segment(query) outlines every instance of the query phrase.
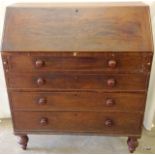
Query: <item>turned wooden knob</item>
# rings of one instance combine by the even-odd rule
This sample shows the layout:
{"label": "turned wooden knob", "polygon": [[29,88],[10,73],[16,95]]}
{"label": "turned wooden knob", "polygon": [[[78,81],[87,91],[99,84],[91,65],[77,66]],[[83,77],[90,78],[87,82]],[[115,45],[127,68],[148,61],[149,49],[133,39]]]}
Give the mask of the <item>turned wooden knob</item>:
{"label": "turned wooden knob", "polygon": [[40,123],[42,125],[47,125],[48,123],[48,118],[41,118]]}
{"label": "turned wooden knob", "polygon": [[40,68],[44,66],[44,61],[42,60],[36,60],[35,65],[37,68]]}
{"label": "turned wooden knob", "polygon": [[111,68],[115,68],[117,64],[116,60],[109,60],[108,62],[108,66]]}
{"label": "turned wooden knob", "polygon": [[113,121],[111,119],[107,119],[104,124],[106,125],[104,126],[111,127],[113,125]]}
{"label": "turned wooden knob", "polygon": [[37,80],[37,84],[40,86],[45,84],[45,80],[42,78],[38,78]]}
{"label": "turned wooden knob", "polygon": [[107,86],[112,87],[114,87],[116,83],[115,79],[111,78],[112,79],[108,79],[107,82]]}
{"label": "turned wooden knob", "polygon": [[106,106],[113,106],[115,103],[113,99],[110,98],[105,100],[107,101],[105,102]]}
{"label": "turned wooden knob", "polygon": [[43,105],[47,103],[47,102],[46,98],[42,97],[43,98],[39,98],[37,102],[39,105]]}

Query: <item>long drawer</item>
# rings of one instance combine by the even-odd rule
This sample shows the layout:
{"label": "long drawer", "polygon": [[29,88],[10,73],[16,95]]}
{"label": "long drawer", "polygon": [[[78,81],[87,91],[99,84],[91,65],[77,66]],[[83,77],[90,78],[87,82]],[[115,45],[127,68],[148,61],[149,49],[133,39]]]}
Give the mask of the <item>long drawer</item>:
{"label": "long drawer", "polygon": [[13,109],[15,110],[34,111],[125,111],[123,112],[143,111],[145,106],[145,103],[146,95],[142,93],[110,93],[88,92],[19,92],[12,91],[10,94]]}
{"label": "long drawer", "polygon": [[[4,62],[7,61],[7,63],[3,64],[8,67],[10,71],[17,72],[28,72],[49,71],[70,71],[74,70],[79,71],[103,71],[113,73],[115,72],[120,73],[134,73],[149,72],[152,59],[152,53],[148,53],[137,52],[133,53],[129,52],[116,52],[118,53],[112,52],[49,52],[51,53],[46,52],[46,54],[37,52],[38,53],[33,53],[29,52],[25,53],[24,52],[21,54],[14,52],[13,56],[8,54],[8,56],[3,55]],[[7,60],[4,59],[7,58]]]}
{"label": "long drawer", "polygon": [[134,134],[140,134],[141,130],[142,115],[138,113],[116,113],[112,112],[112,113],[107,112],[101,113],[103,112],[23,112],[17,111],[19,112],[13,112],[14,118],[14,125],[15,131],[43,131],[47,132],[51,131],[62,132],[87,132],[87,133],[91,132],[111,134],[129,134],[127,135]]}
{"label": "long drawer", "polygon": [[25,89],[29,88],[33,89],[33,88],[37,89],[62,90],[62,89],[69,90],[87,90],[96,89],[108,91],[130,91],[135,90],[133,91],[139,90],[143,90],[147,89],[147,75],[139,74],[126,74],[124,75],[118,74],[112,75],[114,74],[75,74],[55,73],[47,73],[47,72],[43,74],[42,73],[28,74],[10,74],[6,76],[8,76],[8,80],[9,88],[18,88]]}

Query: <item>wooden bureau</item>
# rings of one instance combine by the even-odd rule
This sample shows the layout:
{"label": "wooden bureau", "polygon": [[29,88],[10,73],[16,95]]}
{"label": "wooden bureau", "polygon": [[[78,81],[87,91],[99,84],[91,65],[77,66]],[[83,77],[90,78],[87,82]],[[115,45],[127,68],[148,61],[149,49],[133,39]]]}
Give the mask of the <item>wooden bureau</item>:
{"label": "wooden bureau", "polygon": [[49,133],[58,134],[88,134],[122,136],[128,136],[127,142],[129,147],[129,151],[133,152],[138,145],[137,138],[141,138],[142,125],[152,60],[153,54],[153,49],[151,29],[149,7],[142,3],[92,3],[86,4],[75,3],[73,4],[17,4],[7,7],[4,28],[4,32],[2,46],[2,56],[5,75],[12,116],[14,131],[15,134],[20,136],[20,143],[23,149],[26,149],[28,140],[27,134],[45,134]]}

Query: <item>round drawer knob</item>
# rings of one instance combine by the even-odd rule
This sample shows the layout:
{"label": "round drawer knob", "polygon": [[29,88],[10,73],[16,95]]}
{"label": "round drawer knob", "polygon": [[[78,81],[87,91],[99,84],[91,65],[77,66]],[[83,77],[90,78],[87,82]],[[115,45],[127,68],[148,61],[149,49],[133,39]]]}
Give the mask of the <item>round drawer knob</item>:
{"label": "round drawer knob", "polygon": [[37,103],[40,105],[43,105],[47,103],[47,102],[46,98],[42,97],[43,98],[39,98]]}
{"label": "round drawer knob", "polygon": [[45,80],[42,78],[38,78],[37,80],[37,84],[40,86],[45,84]]}
{"label": "round drawer knob", "polygon": [[113,121],[111,119],[107,119],[105,122],[105,126],[110,127],[113,125]]}
{"label": "round drawer knob", "polygon": [[44,66],[44,61],[42,60],[36,60],[35,65],[37,68],[40,68]]}
{"label": "round drawer knob", "polygon": [[46,118],[41,118],[40,123],[42,125],[47,125],[48,123],[48,119]]}
{"label": "round drawer knob", "polygon": [[109,60],[108,62],[108,66],[111,68],[115,68],[117,64],[116,60]]}
{"label": "round drawer knob", "polygon": [[107,86],[112,87],[114,87],[116,83],[115,79],[111,78],[112,79],[108,79],[107,82]]}
{"label": "round drawer knob", "polygon": [[107,107],[108,106],[113,106],[115,104],[114,100],[109,98],[110,99],[107,99],[105,103]]}

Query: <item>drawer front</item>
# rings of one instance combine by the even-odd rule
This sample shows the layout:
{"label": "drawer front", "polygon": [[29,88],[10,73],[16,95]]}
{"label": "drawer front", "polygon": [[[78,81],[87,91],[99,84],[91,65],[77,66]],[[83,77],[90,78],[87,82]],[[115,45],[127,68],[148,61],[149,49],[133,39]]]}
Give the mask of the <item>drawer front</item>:
{"label": "drawer front", "polygon": [[12,106],[14,110],[25,110],[31,111],[29,110],[38,111],[76,111],[80,110],[81,111],[124,111],[128,112],[137,111],[143,111],[145,106],[145,94],[139,93],[110,93],[88,92],[30,92],[32,93],[26,92],[10,92],[11,100],[12,102]]}
{"label": "drawer front", "polygon": [[139,134],[141,130],[142,115],[141,115],[137,113],[113,113],[103,112],[105,113],[99,112],[23,112],[17,111],[19,112],[14,112],[14,126],[16,131],[23,131],[21,130],[30,131],[45,131],[66,132],[88,132],[86,133],[93,132],[99,133],[120,134]]}
{"label": "drawer front", "polygon": [[[109,52],[78,52],[70,52],[66,53],[62,52],[58,52],[56,53],[52,52],[50,53],[46,53],[46,55],[42,53],[24,53],[20,54],[14,53],[13,56],[11,54],[8,58],[9,68],[12,71],[28,72],[41,71],[70,71],[74,70],[79,71],[101,71],[112,72],[127,73],[132,72],[130,73],[145,72],[150,70],[150,66],[152,59],[152,53],[146,53],[148,54],[142,53],[120,52],[115,53]],[[149,65],[147,64],[150,63]]]}
{"label": "drawer front", "polygon": [[25,89],[29,88],[33,89],[34,88],[38,89],[61,90],[65,89],[66,90],[73,90],[71,89],[77,90],[81,89],[82,90],[87,90],[96,89],[108,91],[120,91],[145,90],[147,87],[146,80],[146,76],[142,74],[137,74],[115,75],[109,74],[111,75],[103,74],[72,74],[52,73],[48,73],[44,74],[40,73],[35,73],[37,74],[10,74],[8,79],[9,87],[10,88],[18,88]]}

